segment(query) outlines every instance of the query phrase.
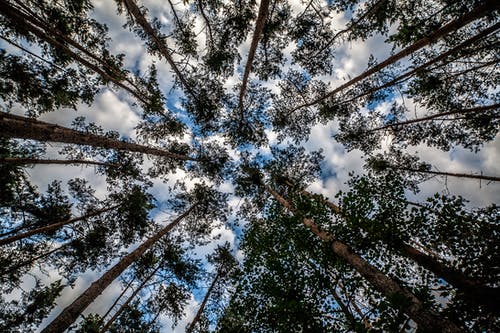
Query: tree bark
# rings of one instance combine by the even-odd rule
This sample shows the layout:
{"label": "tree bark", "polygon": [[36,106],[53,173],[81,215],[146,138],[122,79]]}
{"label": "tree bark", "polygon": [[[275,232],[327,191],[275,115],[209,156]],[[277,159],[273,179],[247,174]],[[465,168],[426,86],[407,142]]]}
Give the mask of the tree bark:
{"label": "tree bark", "polygon": [[130,303],[137,295],[151,278],[155,275],[162,266],[162,262],[160,262],[160,263],[142,282],[127,299],[120,307],[110,319],[102,328],[99,333],[105,333],[126,308]]}
{"label": "tree bark", "polygon": [[355,84],[407,56],[430,44],[452,32],[465,26],[471,22],[500,8],[500,3],[494,0],[485,0],[482,4],[459,18],[446,24],[440,28],[434,31],[427,36],[422,38],[419,40],[378,64],[369,69],[325,95],[314,100],[296,107],[289,112],[290,114],[302,108],[315,105],[323,101],[341,91]]}
{"label": "tree bark", "polygon": [[187,81],[184,76],[180,71],[173,59],[167,47],[150,24],[143,15],[140,9],[134,0],[119,0],[124,3],[124,4],[132,18],[140,25],[146,35],[150,37],[151,41],[155,43],[158,48],[159,52],[164,56],[166,60],[169,64],[179,80],[182,84],[188,93],[197,101],[197,96]]}
{"label": "tree bark", "polygon": [[60,160],[56,159],[46,159],[30,158],[6,157],[4,158],[0,158],[0,164],[26,165],[47,164],[52,164],[67,165],[76,164],[93,165],[109,167],[117,167],[119,165],[105,162],[77,159]]}
{"label": "tree bark", "polygon": [[252,65],[258,45],[260,38],[265,26],[266,21],[269,11],[270,0],[261,0],[258,15],[256,20],[254,33],[248,55],[239,96],[238,108],[240,115],[240,124],[244,118],[243,111],[243,101],[246,91],[249,77],[252,67]]}
{"label": "tree bark", "polygon": [[169,232],[177,225],[194,209],[197,204],[193,204],[190,208],[171,223],[166,226],[153,236],[148,239],[133,251],[124,257],[116,264],[88,287],[75,301],[69,305],[40,332],[44,333],[59,333],[68,329],[71,325],[80,315],[106,288],[124,271],[134,262],[138,259],[153,245]]}
{"label": "tree bark", "polygon": [[417,173],[422,173],[434,175],[451,177],[464,178],[465,178],[494,181],[500,181],[500,177],[480,175],[476,175],[460,173],[441,172],[437,171],[427,170],[422,170],[410,168],[394,166],[388,166],[391,168],[398,170]]}
{"label": "tree bark", "polygon": [[480,106],[476,107],[467,109],[458,109],[432,115],[420,118],[413,119],[389,124],[368,130],[364,133],[370,133],[391,128],[398,127],[402,127],[406,125],[428,121],[445,116],[459,114],[478,113],[493,110],[500,109],[500,104],[495,104],[491,105]]}
{"label": "tree bark", "polygon": [[90,146],[123,151],[136,152],[186,161],[197,161],[197,159],[160,149],[112,139],[104,136],[86,133],[33,119],[1,112],[0,115],[0,132],[3,136],[16,138],[29,139],[40,141],[46,141],[57,142]]}
{"label": "tree bark", "polygon": [[[448,266],[444,264],[436,257],[425,253],[399,239],[395,239],[392,243],[387,243],[388,246],[394,249],[436,275],[437,277],[441,278],[454,287],[468,299],[476,304],[484,305],[491,313],[500,313],[500,288],[495,288],[486,286],[479,281],[469,278],[462,272],[454,268]],[[335,212],[344,217],[347,217],[340,207],[328,200],[322,198],[321,202],[329,207]],[[306,190],[301,190],[300,193],[309,197],[314,197],[314,195]],[[293,187],[293,183],[286,179],[285,184]]]}
{"label": "tree bark", "polygon": [[205,295],[203,300],[195,316],[191,322],[186,328],[186,333],[192,333],[203,312],[210,296],[220,276],[220,271],[218,270],[216,275],[211,284]]}
{"label": "tree bark", "polygon": [[126,292],[132,285],[135,279],[133,277],[127,284],[120,294],[109,308],[106,313],[102,316],[102,319],[105,319],[116,305]]}
{"label": "tree bark", "polygon": [[[437,313],[432,310],[426,309],[423,304],[415,295],[379,270],[356,253],[346,244],[338,240],[331,234],[326,231],[321,229],[312,219],[303,218],[302,222],[308,228],[320,239],[329,244],[333,252],[345,261],[352,267],[376,289],[384,295],[390,300],[397,299],[404,299],[404,304],[397,306],[403,311],[414,321],[415,321],[420,329],[426,332],[462,332],[464,331],[447,319],[443,318]],[[279,203],[293,214],[297,214],[296,209],[285,199],[267,185],[262,184],[266,191],[274,197]]]}
{"label": "tree bark", "polygon": [[84,220],[91,217],[97,216],[104,213],[116,209],[121,205],[114,205],[114,206],[103,208],[85,215],[66,220],[66,221],[57,222],[52,224],[30,230],[26,232],[12,236],[6,238],[0,239],[0,245],[6,245],[25,238],[42,233],[50,231],[55,230],[63,226]]}

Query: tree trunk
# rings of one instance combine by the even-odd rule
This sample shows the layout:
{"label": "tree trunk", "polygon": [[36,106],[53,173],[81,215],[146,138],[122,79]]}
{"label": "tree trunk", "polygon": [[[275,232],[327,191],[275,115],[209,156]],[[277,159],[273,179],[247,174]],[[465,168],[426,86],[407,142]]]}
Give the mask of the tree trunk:
{"label": "tree trunk", "polygon": [[372,94],[378,91],[392,86],[405,80],[409,78],[415,74],[424,70],[430,66],[443,60],[444,60],[453,54],[477,42],[484,37],[497,31],[500,27],[500,21],[492,26],[482,31],[476,35],[470,38],[465,41],[434,58],[415,68],[380,86],[372,88],[350,99],[340,102],[343,103],[348,103],[353,101],[364,96]]}
{"label": "tree trunk", "polygon": [[188,160],[197,161],[197,159],[160,149],[112,139],[104,136],[86,133],[60,126],[24,117],[1,112],[0,115],[0,132],[3,136],[16,138],[31,139],[44,142],[45,141],[58,142],[90,146],[123,151],[136,152],[186,161]]}
{"label": "tree trunk", "polygon": [[110,207],[100,209],[94,212],[88,213],[88,214],[77,217],[64,221],[58,222],[48,225],[30,230],[26,232],[12,236],[6,238],[0,239],[0,246],[8,244],[31,236],[50,231],[55,230],[63,226],[84,220],[91,217],[97,216],[104,213],[115,209],[121,206],[119,205],[115,205]]}
{"label": "tree trunk", "polygon": [[133,277],[127,284],[120,294],[109,308],[106,313],[102,316],[102,319],[105,319],[113,309],[126,292],[132,285],[135,279]]}
{"label": "tree trunk", "polygon": [[179,80],[182,84],[188,93],[196,100],[197,96],[196,95],[179,69],[173,59],[164,41],[160,37],[151,25],[146,19],[143,15],[140,9],[136,4],[135,0],[119,0],[124,4],[132,18],[140,25],[146,35],[148,35],[153,43],[157,46],[160,53],[164,56],[166,60],[169,64]]}
{"label": "tree trunk", "polygon": [[186,333],[192,333],[203,312],[210,296],[220,276],[220,271],[218,270],[216,275],[211,284],[205,295],[203,300],[195,316],[192,321],[186,328]]}
{"label": "tree trunk", "polygon": [[398,170],[417,173],[423,173],[427,174],[451,177],[464,178],[465,178],[494,181],[500,181],[500,177],[480,175],[476,175],[460,173],[441,172],[437,171],[427,170],[422,170],[410,168],[393,166],[388,166],[391,168]]}
{"label": "tree trunk", "polygon": [[148,239],[133,251],[124,257],[116,264],[88,287],[80,296],[69,305],[40,332],[44,333],[59,333],[68,329],[71,325],[80,315],[106,288],[124,271],[134,262],[138,259],[153,245],[169,232],[187,216],[194,208],[198,204],[194,204],[190,208],[171,223],[166,226],[153,236]]}
{"label": "tree trunk", "polygon": [[491,105],[480,106],[476,107],[467,109],[458,109],[432,115],[420,118],[413,119],[389,124],[368,130],[364,133],[370,133],[391,128],[403,127],[403,126],[412,124],[417,123],[424,122],[451,115],[459,114],[478,113],[493,110],[500,109],[500,104],[495,104]]}
{"label": "tree trunk", "polygon": [[261,0],[258,14],[255,25],[255,29],[252,40],[248,55],[241,87],[239,95],[238,109],[240,114],[240,124],[242,121],[244,116],[243,113],[243,101],[246,91],[249,77],[252,67],[252,65],[258,45],[260,38],[265,26],[265,24],[269,11],[270,0]]}
{"label": "tree trunk", "polygon": [[[388,246],[399,252],[406,257],[411,259],[424,268],[434,273],[437,277],[441,278],[451,285],[456,288],[467,298],[471,301],[477,304],[483,305],[493,313],[500,313],[500,288],[487,287],[479,281],[468,278],[464,273],[456,269],[443,264],[438,258],[425,253],[406,243],[396,238],[392,243],[387,243]],[[331,208],[334,212],[338,213],[342,216],[347,217],[338,206],[328,200],[321,199],[321,202]],[[300,193],[309,197],[314,197],[313,194],[305,190],[301,190]],[[289,180],[285,180],[285,184],[293,187],[293,183]]]}
{"label": "tree trunk", "polygon": [[102,328],[99,333],[105,333],[126,308],[130,303],[137,295],[151,278],[155,275],[162,266],[163,261],[161,261],[159,265],[152,271],[134,291],[120,307],[110,319]]}
{"label": "tree trunk", "polygon": [[26,158],[8,157],[0,158],[0,164],[25,165],[50,164],[66,165],[75,164],[93,165],[109,167],[113,167],[115,168],[119,166],[118,164],[114,164],[110,163],[95,161],[79,159],[70,159],[66,160],[50,159]]}
{"label": "tree trunk", "polygon": [[493,0],[485,0],[483,3],[463,16],[453,21],[452,21],[419,40],[378,64],[369,69],[323,96],[312,101],[296,107],[289,112],[290,114],[302,108],[315,105],[323,101],[341,91],[376,73],[394,63],[443,37],[452,32],[465,26],[471,22],[500,8],[500,2]]}
{"label": "tree trunk", "polygon": [[6,1],[4,0],[0,0],[0,10],[4,16],[10,20],[15,24],[20,22],[24,23],[24,28],[42,40],[70,56],[81,64],[97,74],[106,81],[110,81],[122,88],[130,93],[143,103],[148,104],[148,100],[137,91],[123,84],[121,80],[108,73],[70,49],[68,46],[63,44],[55,38],[52,34],[48,34],[37,26],[33,18],[21,12]]}
{"label": "tree trunk", "polygon": [[[312,219],[303,218],[302,222],[308,228],[319,238],[323,241],[330,244],[331,249],[336,255],[344,260],[364,278],[377,290],[387,297],[388,300],[399,299],[404,299],[404,304],[397,306],[414,321],[422,331],[429,332],[462,332],[464,331],[450,321],[442,317],[437,313],[432,310],[425,309],[423,303],[412,293],[365,260],[359,255],[352,250],[349,246],[338,240],[332,235],[326,231],[321,229]],[[279,203],[293,214],[297,213],[296,209],[285,199],[267,185],[262,184],[266,191],[274,197]]]}

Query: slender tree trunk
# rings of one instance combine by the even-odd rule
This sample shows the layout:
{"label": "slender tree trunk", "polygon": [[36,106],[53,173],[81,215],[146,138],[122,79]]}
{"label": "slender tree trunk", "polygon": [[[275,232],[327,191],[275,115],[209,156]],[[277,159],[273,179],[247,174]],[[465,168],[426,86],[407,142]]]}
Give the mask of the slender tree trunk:
{"label": "slender tree trunk", "polygon": [[120,307],[105,325],[104,325],[100,331],[100,333],[105,333],[111,326],[114,322],[123,312],[130,303],[137,295],[151,278],[155,275],[162,266],[163,261],[161,261],[157,267],[150,273],[134,291]]}
{"label": "slender tree trunk", "polygon": [[345,89],[376,73],[390,65],[415,52],[424,47],[433,43],[437,40],[456,30],[465,26],[471,22],[500,8],[500,2],[493,0],[485,0],[482,4],[477,7],[456,20],[452,21],[419,40],[378,64],[369,69],[347,82],[321,97],[290,110],[290,114],[302,108],[312,106],[317,104]]}
{"label": "slender tree trunk", "polygon": [[171,223],[166,226],[153,236],[148,239],[133,251],[124,257],[116,264],[88,287],[80,296],[69,305],[40,332],[44,333],[59,333],[68,329],[71,325],[80,315],[106,288],[124,271],[134,262],[138,259],[152,246],[168,233],[188,215],[197,204],[195,204]]}
{"label": "slender tree trunk", "polygon": [[112,305],[108,308],[107,312],[102,316],[102,319],[105,319],[113,309],[126,292],[132,285],[135,279],[133,277],[127,284],[120,294],[115,300]]}
{"label": "slender tree trunk", "polygon": [[155,30],[143,15],[135,0],[119,0],[124,4],[132,18],[140,25],[146,35],[148,35],[153,43],[157,46],[160,53],[164,56],[166,60],[169,64],[179,80],[186,90],[195,100],[197,100],[197,96],[194,92],[182,73],[180,71],[173,59],[164,41],[160,37]]}
{"label": "slender tree trunk", "polygon": [[437,171],[427,170],[422,170],[410,168],[393,166],[388,166],[391,168],[398,170],[417,173],[422,173],[434,175],[451,177],[464,178],[465,178],[494,181],[500,181],[500,177],[491,176],[483,175],[476,175],[460,173],[441,172]]}
{"label": "slender tree trunk", "polygon": [[211,284],[205,295],[203,300],[195,316],[191,322],[187,327],[186,329],[186,333],[192,333],[203,312],[210,296],[220,277],[220,271],[218,270],[216,275]]}
{"label": "slender tree trunk", "polygon": [[[390,300],[396,298],[403,298],[406,300],[405,305],[399,305],[400,309],[416,322],[420,329],[426,332],[462,332],[464,331],[450,321],[442,317],[437,313],[432,310],[426,309],[423,304],[415,295],[379,270],[353,251],[349,246],[338,240],[331,234],[326,231],[321,229],[312,219],[304,218],[301,222],[308,228],[319,238],[323,241],[330,244],[331,249],[336,255],[344,260],[352,267],[376,289],[384,295]],[[293,214],[297,213],[296,209],[285,199],[267,185],[262,184],[266,191],[274,197],[279,203]]]}
{"label": "slender tree trunk", "polygon": [[[493,313],[500,313],[500,288],[487,287],[479,281],[471,279],[462,272],[458,270],[448,266],[443,263],[436,257],[425,253],[397,238],[391,243],[386,244],[405,256],[415,261],[419,265],[432,272],[438,277],[443,279],[448,283],[459,290],[466,298],[475,303],[483,305]],[[321,202],[329,207],[335,212],[345,217],[347,217],[339,207],[328,200],[321,199]],[[314,197],[313,194],[305,190],[301,190],[300,193],[309,197]],[[293,183],[289,180],[285,179],[286,186],[293,186]]]}
{"label": "slender tree trunk", "polygon": [[382,126],[365,131],[365,133],[370,133],[382,130],[393,128],[403,127],[403,126],[432,120],[446,116],[458,114],[479,113],[494,110],[500,109],[500,104],[494,104],[490,105],[480,106],[476,107],[467,109],[459,109],[453,110],[446,112],[435,114],[429,116],[393,123]]}
{"label": "slender tree trunk", "polygon": [[240,124],[244,118],[243,111],[243,102],[247,87],[247,85],[253,62],[260,38],[265,26],[265,22],[266,22],[269,11],[270,0],[261,0],[258,14],[255,25],[255,29],[252,40],[248,55],[239,96],[238,108],[240,115]]}
{"label": "slender tree trunk", "polygon": [[208,31],[209,40],[212,45],[214,45],[214,41],[211,26],[209,20],[204,11],[203,2],[203,0],[198,0],[197,3],[198,7],[203,18],[205,22],[206,27]]}
{"label": "slender tree trunk", "polygon": [[380,86],[369,89],[356,96],[352,98],[342,102],[343,103],[347,103],[351,102],[360,98],[374,93],[378,91],[392,86],[401,82],[419,72],[423,71],[432,65],[446,59],[450,56],[467,47],[476,43],[481,39],[497,31],[500,27],[500,21],[492,26],[483,30],[479,33],[447,51],[440,54],[440,55],[409,71]]}
{"label": "slender tree trunk", "polygon": [[186,161],[188,160],[197,161],[197,159],[160,149],[112,139],[104,136],[86,133],[33,119],[1,112],[0,115],[0,132],[3,136],[16,138],[29,139],[40,141],[47,141],[83,145],[123,151],[136,152],[158,156],[167,157],[173,159]]}
{"label": "slender tree trunk", "polygon": [[50,159],[26,158],[8,157],[0,158],[0,164],[26,165],[46,164],[50,164],[69,165],[74,164],[93,165],[109,167],[118,167],[118,165],[110,163],[80,159],[70,159],[66,160]]}
{"label": "slender tree trunk", "polygon": [[122,88],[130,93],[143,103],[148,104],[148,100],[137,91],[123,84],[119,79],[108,73],[70,49],[68,46],[63,44],[51,35],[48,34],[36,25],[36,21],[32,18],[24,13],[21,12],[10,4],[5,0],[0,0],[0,10],[4,16],[14,23],[24,22],[24,28],[42,40],[50,44],[54,47],[65,53],[80,63],[100,76],[106,81],[110,81]]}
{"label": "slender tree trunk", "polygon": [[12,236],[6,238],[0,239],[0,246],[3,245],[9,244],[14,242],[31,236],[50,231],[58,229],[63,226],[67,225],[93,217],[115,209],[121,206],[119,205],[114,205],[114,206],[103,208],[93,212],[77,217],[64,221],[58,222],[48,225],[30,230],[26,232]]}

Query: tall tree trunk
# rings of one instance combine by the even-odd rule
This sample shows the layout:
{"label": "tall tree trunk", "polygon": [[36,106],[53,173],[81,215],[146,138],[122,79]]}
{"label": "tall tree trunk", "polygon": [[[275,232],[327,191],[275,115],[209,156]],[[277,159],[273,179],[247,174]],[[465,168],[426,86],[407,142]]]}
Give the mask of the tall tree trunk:
{"label": "tall tree trunk", "polygon": [[4,158],[0,158],[0,164],[23,165],[51,164],[66,165],[76,164],[91,165],[103,166],[108,167],[117,167],[120,165],[105,162],[95,161],[80,159],[70,159],[66,160],[52,159],[25,158],[12,157],[6,157]]}
{"label": "tall tree trunk", "polygon": [[138,259],[152,246],[168,233],[188,215],[194,208],[198,204],[194,204],[190,208],[171,223],[166,226],[153,236],[148,239],[133,251],[124,257],[116,264],[88,287],[80,296],[69,305],[40,332],[44,333],[59,333],[68,329],[71,325],[80,315],[106,288],[124,271],[134,262]]}
{"label": "tall tree trunk", "polygon": [[204,298],[195,316],[191,322],[186,328],[186,333],[192,333],[203,312],[210,296],[217,282],[220,277],[220,270],[218,270],[215,277],[212,282],[204,297]]}
{"label": "tall tree trunk", "polygon": [[91,217],[97,216],[104,213],[115,209],[121,206],[119,205],[114,205],[114,206],[103,208],[93,212],[77,217],[64,221],[58,222],[48,225],[30,230],[26,232],[12,236],[6,238],[0,239],[0,246],[8,244],[31,236],[50,231],[55,230],[63,226],[84,220]]}
{"label": "tall tree trunk", "polygon": [[127,284],[120,294],[115,300],[112,305],[108,308],[107,312],[102,316],[102,319],[105,319],[113,309],[126,292],[132,285],[135,279],[133,277]]}
{"label": "tall tree trunk", "polygon": [[39,27],[34,19],[14,7],[5,0],[0,0],[0,12],[7,18],[15,24],[20,22],[24,23],[24,29],[25,29],[44,41],[73,58],[73,59],[97,74],[104,80],[112,82],[118,86],[132,94],[132,95],[145,104],[149,104],[146,97],[142,96],[141,93],[125,85],[121,82],[121,78],[118,78],[110,74],[84,58],[56,39],[52,34],[48,34]]}
{"label": "tall tree trunk", "polygon": [[158,265],[142,282],[127,299],[120,307],[105,325],[104,325],[100,331],[100,333],[105,333],[111,326],[114,322],[123,312],[130,303],[137,295],[151,278],[155,275],[162,266],[163,261],[161,261]]}
{"label": "tall tree trunk", "polygon": [[[338,240],[331,234],[326,231],[321,229],[312,219],[303,218],[302,222],[308,228],[320,239],[329,244],[332,250],[336,255],[344,260],[353,268],[375,288],[389,299],[401,298],[405,299],[405,305],[399,305],[399,308],[418,324],[419,329],[426,332],[462,332],[464,331],[450,321],[442,317],[437,313],[432,310],[426,309],[423,304],[415,295],[379,270],[356,253],[346,244]],[[286,200],[266,184],[262,184],[266,191],[274,197],[281,205],[292,213],[297,214],[296,209]]]}
{"label": "tall tree trunk", "polygon": [[197,101],[197,96],[179,69],[172,57],[165,43],[148,21],[145,18],[135,0],[119,0],[124,4],[128,11],[131,17],[140,25],[144,32],[158,48],[159,52],[164,56],[166,60],[169,64],[179,80],[189,94]]}
{"label": "tall tree trunk", "polygon": [[33,119],[1,112],[0,115],[0,132],[3,136],[16,138],[31,139],[44,142],[45,141],[58,142],[90,146],[132,152],[136,152],[186,161],[188,160],[197,161],[197,159],[160,149],[112,139],[104,136],[86,133]]}
{"label": "tall tree trunk", "polygon": [[429,116],[398,122],[389,124],[375,128],[365,131],[365,133],[370,133],[386,129],[402,127],[406,125],[428,121],[447,116],[451,115],[460,114],[477,113],[489,111],[493,110],[497,110],[500,108],[500,104],[494,104],[490,105],[478,106],[477,107],[466,109],[458,109],[431,115]]}
{"label": "tall tree trunk", "polygon": [[[386,244],[408,258],[414,260],[417,264],[434,273],[437,277],[441,278],[454,287],[467,298],[471,301],[477,304],[484,305],[487,309],[493,313],[500,313],[500,288],[495,288],[486,286],[479,281],[469,278],[462,272],[443,263],[436,257],[425,253],[399,239],[396,239],[392,242]],[[336,205],[328,200],[321,198],[321,202],[331,208],[334,212],[339,214],[344,217],[349,217]],[[313,194],[305,190],[300,190],[300,193],[309,197],[314,197]],[[293,186],[293,183],[287,179],[281,180],[288,186]]]}
{"label": "tall tree trunk", "polygon": [[206,28],[208,31],[209,40],[213,47],[214,45],[215,47],[214,42],[213,35],[209,19],[208,18],[206,15],[205,10],[204,12],[203,0],[197,0],[197,5],[203,18],[204,19]]}
{"label": "tall tree trunk", "polygon": [[472,10],[456,20],[452,21],[419,40],[378,64],[369,69],[347,82],[321,97],[309,102],[296,107],[289,112],[290,114],[302,108],[312,106],[317,104],[345,89],[376,73],[394,63],[426,46],[431,44],[450,33],[465,26],[475,20],[491,13],[491,12],[500,8],[500,2],[493,0],[485,0],[482,4]]}
{"label": "tall tree trunk", "polygon": [[261,35],[264,29],[267,18],[269,12],[270,0],[261,0],[258,14],[255,25],[255,29],[252,40],[248,55],[239,96],[238,108],[240,115],[240,124],[242,121],[244,116],[243,113],[243,101],[246,91],[249,77],[252,67],[252,65],[258,45]]}
{"label": "tall tree trunk", "polygon": [[500,181],[500,177],[491,176],[483,175],[476,175],[460,173],[440,172],[441,171],[423,170],[404,167],[393,166],[389,166],[389,168],[393,168],[392,169],[404,171],[416,173],[421,173],[434,175],[451,177],[464,178],[465,178],[494,181]]}
{"label": "tall tree trunk", "polygon": [[[386,88],[390,87],[403,81],[411,77],[416,73],[421,72],[425,70],[432,65],[444,60],[450,56],[467,47],[476,43],[483,38],[497,31],[500,27],[500,22],[499,22],[485,29],[479,33],[461,43],[436,57],[430,60],[419,66],[418,66],[407,72],[378,87],[374,87],[357,95],[354,97],[340,103],[348,103]],[[493,63],[499,62],[496,59]],[[490,63],[487,65],[491,65]]]}

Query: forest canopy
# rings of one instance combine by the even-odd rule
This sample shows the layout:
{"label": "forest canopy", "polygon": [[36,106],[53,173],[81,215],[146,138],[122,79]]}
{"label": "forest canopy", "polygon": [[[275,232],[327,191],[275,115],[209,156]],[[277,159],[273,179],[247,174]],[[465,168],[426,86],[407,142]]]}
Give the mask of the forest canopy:
{"label": "forest canopy", "polygon": [[143,332],[500,332],[500,153],[498,135],[500,120],[499,68],[500,2],[492,0],[237,0],[15,0],[0,1],[0,332]]}

